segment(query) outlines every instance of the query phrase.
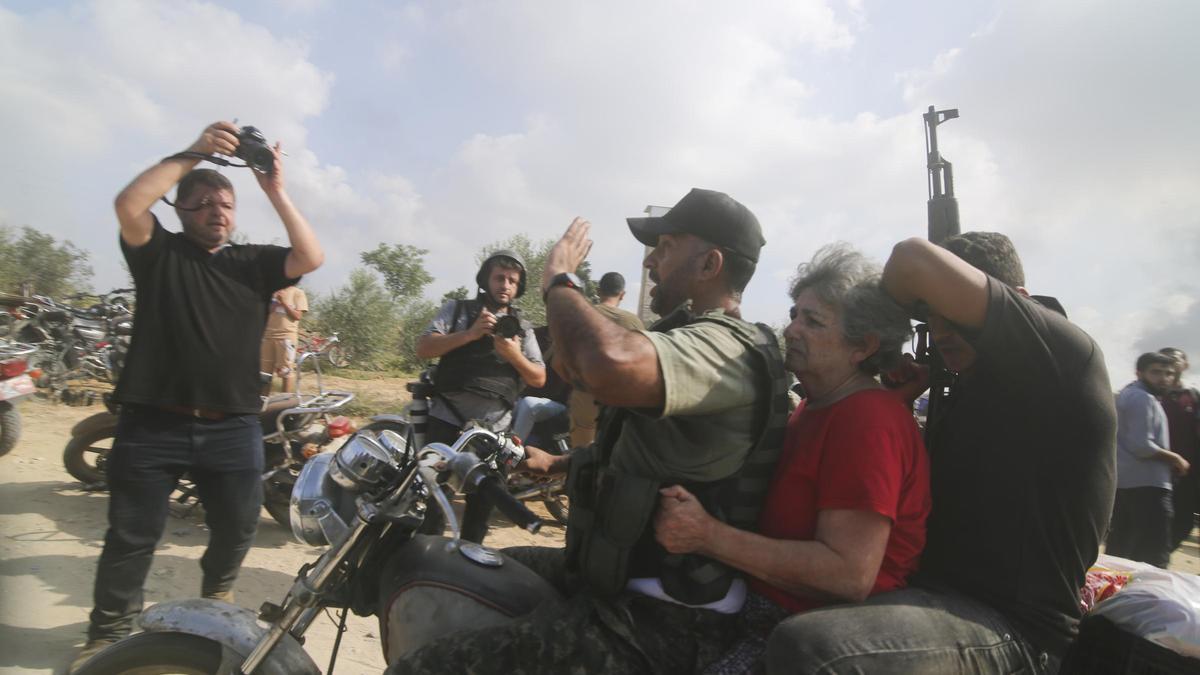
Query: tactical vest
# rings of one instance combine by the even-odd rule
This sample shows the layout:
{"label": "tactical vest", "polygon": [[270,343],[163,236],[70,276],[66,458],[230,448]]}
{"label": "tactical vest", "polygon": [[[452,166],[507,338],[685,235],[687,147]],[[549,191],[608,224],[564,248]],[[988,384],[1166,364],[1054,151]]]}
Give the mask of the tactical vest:
{"label": "tactical vest", "polygon": [[719,313],[696,317],[681,309],[650,328],[662,332],[698,321],[711,321],[725,327],[755,355],[767,380],[759,383],[758,401],[763,410],[755,418],[763,421],[762,431],[739,472],[718,481],[699,483],[674,480],[669,476],[637,476],[611,471],[610,462],[627,410],[606,407],[602,412],[595,444],[574,451],[569,465],[568,488],[571,504],[566,540],[568,572],[595,592],[608,595],[622,591],[630,577],[659,577],[668,596],[690,605],[706,604],[724,598],[738,572],[717,561],[696,554],[669,554],[655,541],[651,518],[658,504],[660,487],[679,483],[696,495],[710,515],[739,529],[754,530],[781,450],[788,415],[787,380],[775,332],[763,324],[750,325]]}
{"label": "tactical vest", "polygon": [[[497,354],[492,339],[479,339],[445,354],[439,360],[434,379],[434,389],[438,394],[465,391],[503,401],[510,410],[515,404],[524,382],[515,368]],[[467,326],[471,326],[480,314],[484,304],[479,300],[461,300],[456,303],[454,316],[450,325],[452,332],[465,311]],[[528,329],[528,325],[515,307],[509,307],[509,312],[520,320],[523,329]]]}

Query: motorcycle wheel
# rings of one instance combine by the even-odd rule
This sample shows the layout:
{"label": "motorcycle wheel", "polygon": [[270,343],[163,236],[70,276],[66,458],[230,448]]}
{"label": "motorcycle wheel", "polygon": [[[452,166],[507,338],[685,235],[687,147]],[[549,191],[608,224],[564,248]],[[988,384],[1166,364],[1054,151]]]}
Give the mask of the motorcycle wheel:
{"label": "motorcycle wheel", "polygon": [[569,509],[569,504],[567,495],[563,491],[543,498],[543,503],[552,517],[565,527],[568,523]]}
{"label": "motorcycle wheel", "polygon": [[74,438],[66,446],[63,457],[64,465],[69,474],[84,484],[92,484],[106,481],[105,463],[111,450],[116,428],[115,422],[111,427],[102,428]]}
{"label": "motorcycle wheel", "polygon": [[18,411],[10,401],[0,401],[0,456],[7,454],[15,447],[21,431],[21,421]]}
{"label": "motorcycle wheel", "polygon": [[153,675],[177,674],[196,675],[208,675],[217,673],[221,666],[222,654],[221,645],[214,641],[194,635],[168,632],[151,632],[136,634],[120,641],[105,649],[74,671],[75,675],[115,675],[122,674]]}
{"label": "motorcycle wheel", "polygon": [[334,345],[327,353],[328,359],[331,365],[338,368],[344,368],[350,366],[350,356],[347,350],[340,345]]}

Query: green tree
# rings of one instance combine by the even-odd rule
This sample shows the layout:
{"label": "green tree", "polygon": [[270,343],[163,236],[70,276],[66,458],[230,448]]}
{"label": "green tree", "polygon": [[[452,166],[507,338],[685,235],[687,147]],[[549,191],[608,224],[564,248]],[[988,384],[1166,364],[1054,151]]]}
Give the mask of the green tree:
{"label": "green tree", "polygon": [[93,272],[88,262],[88,253],[64,239],[60,244],[54,237],[27,226],[22,227],[19,232],[8,226],[0,226],[0,292],[20,293],[23,284],[28,284],[34,293],[58,297],[69,294],[91,290],[90,282]]}
{"label": "green tree", "polygon": [[464,286],[460,286],[443,294],[441,301],[443,304],[448,301],[453,300],[465,300],[470,296],[470,292],[468,288]]}
{"label": "green tree", "polygon": [[413,300],[402,305],[399,309],[398,317],[399,325],[399,341],[394,366],[402,370],[411,372],[421,370],[427,362],[416,355],[416,343],[441,306],[426,300]]}
{"label": "green tree", "polygon": [[361,253],[362,262],[382,274],[385,286],[394,300],[418,298],[424,289],[433,279],[425,269],[423,257],[429,251],[405,244],[389,245],[381,242],[375,249]]}
{"label": "green tree", "polygon": [[[514,303],[519,308],[526,319],[536,326],[546,325],[545,306],[540,292],[546,260],[557,239],[552,238],[537,242],[532,241],[527,235],[519,234],[507,240],[484,247],[476,257],[477,263],[482,264],[489,254],[500,249],[511,249],[525,258],[527,274],[526,294]],[[592,301],[596,301],[596,283],[592,280],[590,262],[584,261],[576,272],[584,283],[585,295]]]}
{"label": "green tree", "polygon": [[347,284],[311,303],[317,329],[324,333],[338,332],[341,339],[357,360],[368,366],[377,367],[388,358],[389,352],[393,351],[400,322],[397,316],[397,305],[372,273],[363,269],[352,270]]}

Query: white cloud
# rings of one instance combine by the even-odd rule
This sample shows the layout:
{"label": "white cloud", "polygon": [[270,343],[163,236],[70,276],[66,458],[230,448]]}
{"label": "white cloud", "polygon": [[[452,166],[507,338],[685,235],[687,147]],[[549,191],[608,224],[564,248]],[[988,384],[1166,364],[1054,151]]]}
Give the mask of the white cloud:
{"label": "white cloud", "polygon": [[[965,228],[1006,231],[1022,251],[1033,290],[1059,295],[1077,320],[1097,337],[1113,364],[1126,363],[1145,339],[1176,340],[1200,312],[1189,272],[1200,252],[1200,137],[1191,131],[1200,112],[1200,91],[1190,85],[1200,49],[1188,32],[1200,17],[1200,5],[1179,0],[1148,10],[1136,2],[1109,3],[1102,12],[1081,3],[1018,2],[987,10],[951,41],[930,46],[929,64],[912,69],[912,37],[870,17],[880,6],[867,2],[773,1],[740,6],[721,2],[414,2],[384,9],[359,7],[333,15],[311,5],[310,45],[211,4],[134,2],[126,0],[20,14],[0,9],[0,123],[21,130],[9,152],[28,167],[0,187],[1,215],[14,224],[29,222],[108,256],[116,254],[108,202],[121,184],[153,159],[186,144],[207,121],[236,115],[286,143],[293,196],[321,232],[331,256],[312,281],[321,290],[340,283],[360,252],[383,240],[428,247],[434,294],[469,281],[477,248],[522,231],[537,239],[557,235],[576,214],[595,222],[594,268],[637,276],[641,252],[622,221],[649,203],[670,205],[694,185],[728,191],[758,213],[770,242],[746,300],[750,317],[779,321],[785,283],[796,263],[830,240],[848,240],[881,259],[895,241],[925,232],[922,112],[927,104],[959,108],[963,116],[942,128],[942,149],[954,165]],[[852,78],[868,65],[890,89],[865,93],[852,114],[830,114],[817,70]],[[280,238],[283,232],[247,175],[237,174],[243,227],[256,239]],[[385,149],[396,161],[363,161],[346,151],[335,165],[312,151],[381,136],[381,123],[400,141]],[[319,124],[337,106],[406,111],[399,115],[373,113],[336,128]],[[437,153],[415,161],[403,140],[430,136]],[[375,55],[371,64],[328,57],[334,48]]]}

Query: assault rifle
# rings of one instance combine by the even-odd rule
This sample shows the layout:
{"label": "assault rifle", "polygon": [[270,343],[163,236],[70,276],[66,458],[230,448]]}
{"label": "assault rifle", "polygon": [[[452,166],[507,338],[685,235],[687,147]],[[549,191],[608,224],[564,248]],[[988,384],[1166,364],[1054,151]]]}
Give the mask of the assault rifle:
{"label": "assault rifle", "polygon": [[[936,110],[934,106],[930,106],[923,116],[926,139],[928,182],[927,216],[928,220],[928,240],[936,245],[960,232],[959,212],[954,190],[952,164],[941,155],[938,147],[937,128],[942,123],[959,117],[958,109]],[[927,316],[922,316],[925,321],[916,327],[916,358],[918,363],[927,364],[930,370],[929,402],[927,407],[925,432],[927,442],[936,421],[938,412],[948,396],[953,377],[945,367],[940,355],[932,343]]]}

